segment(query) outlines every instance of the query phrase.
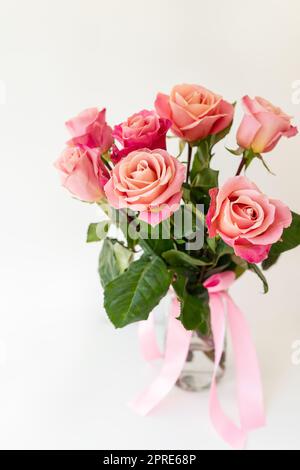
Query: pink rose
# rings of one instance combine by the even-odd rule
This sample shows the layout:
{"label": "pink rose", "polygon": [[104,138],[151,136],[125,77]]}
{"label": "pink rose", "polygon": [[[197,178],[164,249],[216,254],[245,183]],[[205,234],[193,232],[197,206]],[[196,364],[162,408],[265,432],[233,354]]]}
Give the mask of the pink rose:
{"label": "pink rose", "polygon": [[237,141],[240,147],[247,149],[252,149],[254,153],[263,153],[271,151],[276,145],[282,136],[290,137],[295,136],[298,132],[297,128],[291,125],[291,117],[285,114],[281,109],[274,106],[265,99],[258,97],[252,100],[246,95],[242,100],[245,114],[237,132]]}
{"label": "pink rose", "polygon": [[112,131],[111,127],[106,124],[105,117],[106,112],[105,108],[99,112],[97,108],[89,108],[80,113],[79,115],[67,121],[66,126],[72,137],[68,144],[73,145],[82,145],[91,148],[98,148],[101,154],[105,153],[112,145],[113,142]]}
{"label": "pink rose", "polygon": [[108,181],[109,175],[101,159],[98,151],[86,148],[71,146],[67,146],[55,163],[55,167],[60,171],[62,184],[66,188],[75,196],[83,201],[92,202],[100,200],[104,196],[103,188],[104,184]]}
{"label": "pink rose", "polygon": [[234,107],[229,103],[223,100],[221,96],[215,94],[201,86],[195,85],[182,84],[174,86],[171,92],[170,96],[160,93],[156,96],[155,107],[159,115],[172,121],[172,130],[174,134],[187,141],[192,142],[203,139],[210,135],[216,134],[220,132],[230,125],[233,119]]}
{"label": "pink rose", "polygon": [[104,188],[108,201],[113,207],[118,209],[128,207],[135,211],[140,211],[139,218],[142,220],[154,225],[169,217],[179,206],[182,194],[181,187],[185,177],[185,165],[181,163],[164,150],[160,149],[151,150],[147,149],[142,149],[132,152],[118,163],[112,171],[111,177]]}
{"label": "pink rose", "polygon": [[166,134],[172,123],[167,119],[161,118],[153,111],[143,110],[138,113],[132,115],[124,122],[114,127],[113,136],[123,147],[120,151],[115,145],[113,148],[112,160],[116,162],[133,151],[142,148],[155,149],[157,148],[166,149]]}
{"label": "pink rose", "polygon": [[218,233],[226,243],[234,248],[235,254],[251,263],[257,263],[262,261],[267,258],[271,246],[280,239],[284,228],[286,228],[291,224],[292,218],[289,208],[281,202],[275,199],[270,199],[259,190],[256,185],[243,176],[235,176],[227,181],[220,189],[216,188],[210,190],[211,202],[210,208],[207,217],[207,224],[209,232],[209,236],[214,238]]}

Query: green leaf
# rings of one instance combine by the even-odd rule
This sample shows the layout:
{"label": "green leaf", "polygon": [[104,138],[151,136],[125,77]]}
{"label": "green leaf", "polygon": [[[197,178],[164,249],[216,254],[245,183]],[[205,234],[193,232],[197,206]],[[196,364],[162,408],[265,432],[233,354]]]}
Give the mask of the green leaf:
{"label": "green leaf", "polygon": [[211,264],[213,263],[209,262],[196,258],[194,258],[186,253],[178,250],[173,249],[162,253],[162,256],[170,266],[174,267],[179,266],[193,267],[202,266],[206,266]]}
{"label": "green leaf", "polygon": [[246,271],[242,266],[238,265],[237,264],[234,270],[234,271],[236,278],[237,279],[242,276],[245,272]]}
{"label": "green leaf", "polygon": [[153,309],[167,293],[171,280],[171,274],[168,270],[164,262],[157,256],[148,257],[144,256],[131,264],[128,270],[112,281],[106,286],[104,294],[104,305],[107,313],[114,326],[118,328],[122,327],[134,322],[147,319],[149,314]]}
{"label": "green leaf", "polygon": [[[181,207],[172,217],[172,228],[173,226],[172,237],[176,243],[178,239],[180,240],[187,239],[188,241],[195,240],[196,236],[198,241],[203,238],[204,227],[205,221],[205,214],[198,208],[194,205],[189,202],[189,203]],[[170,249],[174,248],[171,245]]]}
{"label": "green leaf", "polygon": [[271,175],[276,176],[274,172],[273,173],[269,167],[261,154],[256,154],[256,156],[262,163],[265,168]]}
{"label": "green leaf", "polygon": [[217,245],[216,242],[216,238],[214,237],[212,238],[207,238],[206,243],[207,241],[207,244],[211,251],[215,252],[216,250]]}
{"label": "green leaf", "polygon": [[264,275],[260,269],[256,264],[252,264],[248,263],[248,266],[249,270],[253,271],[259,277],[263,283],[264,291],[265,295],[269,290],[269,288],[268,283]]}
{"label": "green leaf", "polygon": [[207,278],[215,274],[217,274],[226,270],[233,270],[235,269],[230,269],[231,264],[230,260],[226,259],[225,260],[225,256],[222,261],[223,262],[217,265],[217,266],[207,270],[206,273],[206,278]]}
{"label": "green leaf", "polygon": [[172,285],[179,299],[181,307],[181,311],[179,319],[187,330],[199,330],[202,334],[206,334],[208,330],[209,316],[209,299],[207,290],[198,284],[197,291],[192,293],[188,291],[188,279],[182,274],[177,273]]}
{"label": "green leaf", "polygon": [[197,150],[194,156],[192,168],[190,174],[190,178],[192,182],[195,179],[196,175],[200,173],[204,168],[208,168],[211,156],[210,154],[209,145],[208,141],[205,139],[200,142],[198,146]]}
{"label": "green leaf", "polygon": [[108,202],[105,198],[101,198],[97,203],[102,212],[110,218],[111,218],[111,213],[112,209],[108,203]]}
{"label": "green leaf", "polygon": [[185,290],[181,304],[181,313],[179,318],[184,326],[187,330],[200,330],[203,335],[207,332],[207,328],[209,316],[209,299],[207,290],[203,286],[201,294],[193,295]]}
{"label": "green leaf", "polygon": [[187,243],[186,240],[182,239],[177,239],[176,237],[176,244],[178,245],[182,245]]}
{"label": "green leaf", "polygon": [[195,187],[200,187],[207,191],[212,188],[218,187],[218,179],[219,171],[211,169],[212,168],[204,168],[198,173],[192,181],[192,186]]}
{"label": "green leaf", "polygon": [[207,213],[208,210],[211,202],[211,198],[208,194],[208,192],[199,187],[192,187],[191,190],[191,202],[196,205],[199,204],[203,204],[205,213]]}
{"label": "green leaf", "polygon": [[116,260],[120,273],[124,272],[128,267],[132,259],[133,255],[133,253],[121,244],[119,243],[115,243],[113,249],[114,247],[114,253]]}
{"label": "green leaf", "polygon": [[267,270],[276,263],[279,257],[283,252],[288,251],[297,247],[300,243],[300,215],[292,211],[292,223],[289,227],[284,230],[280,241],[274,244],[273,245],[270,251],[267,259],[263,261],[262,265],[263,269]]}
{"label": "green leaf", "polygon": [[106,220],[98,223],[91,223],[88,228],[86,243],[94,242],[97,242],[103,240],[106,236],[109,228],[110,222]]}
{"label": "green leaf", "polygon": [[172,285],[179,300],[183,300],[183,298],[187,281],[187,277],[186,277],[184,272],[182,272],[183,268],[181,266],[178,271],[177,269],[176,272],[173,277],[173,280]]}
{"label": "green leaf", "polygon": [[120,268],[116,261],[113,242],[108,238],[104,240],[101,252],[99,258],[98,270],[103,288],[113,279],[120,275]]}
{"label": "green leaf", "polygon": [[[214,251],[215,256],[214,263],[213,263],[216,268],[217,266],[218,265],[224,265],[224,261],[226,265],[231,261],[229,254],[233,256],[234,252],[233,248],[228,245],[221,239],[217,237],[212,239],[207,238],[207,243],[209,247],[212,251]],[[214,247],[212,244],[214,240]],[[211,249],[214,248],[213,250]]]}
{"label": "green leaf", "polygon": [[179,155],[178,153],[177,158],[181,156],[183,152],[187,142],[184,140],[180,139],[179,142]]}
{"label": "green leaf", "polygon": [[182,197],[184,201],[188,203],[189,201],[190,203],[190,190],[191,192],[190,185],[187,183],[183,183],[182,188],[183,192]]}
{"label": "green leaf", "polygon": [[127,242],[128,248],[134,250],[135,246],[138,241],[138,231],[139,221],[135,217],[134,213],[133,213],[128,209],[115,209],[112,207],[110,207],[110,216],[113,224],[114,224],[122,231]]}
{"label": "green leaf", "polygon": [[222,239],[219,239],[217,243],[216,252],[218,260],[223,256],[226,255],[233,254],[234,252],[233,248],[225,243]]}
{"label": "green leaf", "polygon": [[128,266],[132,258],[132,252],[123,246],[118,243],[114,240],[108,238],[104,240],[101,252],[99,257],[98,270],[101,282],[103,289],[110,282],[121,274]]}
{"label": "green leaf", "polygon": [[[155,254],[160,256],[162,252],[172,249],[174,246],[173,242],[170,238],[170,223],[169,219],[162,222],[154,227],[144,222],[140,222],[140,237],[138,242],[141,247],[146,254]],[[165,233],[165,239],[163,237]]]}
{"label": "green leaf", "polygon": [[236,156],[241,156],[243,154],[244,150],[242,147],[238,147],[237,149],[230,149],[226,147],[225,147],[227,151]]}
{"label": "green leaf", "polygon": [[232,255],[232,261],[238,266],[244,270],[247,270],[249,267],[248,262],[238,256],[234,255]]}

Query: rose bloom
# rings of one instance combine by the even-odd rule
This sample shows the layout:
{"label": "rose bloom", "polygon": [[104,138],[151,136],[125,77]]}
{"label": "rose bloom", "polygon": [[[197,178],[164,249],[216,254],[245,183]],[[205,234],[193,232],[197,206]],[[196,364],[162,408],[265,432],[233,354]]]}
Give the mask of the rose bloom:
{"label": "rose bloom", "polygon": [[251,263],[257,263],[262,261],[267,258],[271,246],[280,239],[284,228],[286,228],[291,224],[292,218],[291,213],[288,207],[278,200],[269,198],[260,191],[255,184],[251,182],[244,176],[235,176],[227,181],[220,189],[215,188],[210,191],[211,201],[210,207],[207,217],[207,224],[210,238],[219,235],[229,245],[233,247],[236,255],[246,260]]}
{"label": "rose bloom", "polygon": [[113,136],[121,145],[123,149],[119,149],[115,146],[113,147],[112,160],[116,162],[133,151],[142,148],[155,149],[157,148],[166,149],[166,134],[171,125],[171,121],[167,119],[161,118],[157,115],[155,111],[143,110],[138,113],[132,115],[124,122],[114,127]]}
{"label": "rose bloom", "polygon": [[72,137],[68,144],[73,145],[80,145],[92,148],[98,148],[101,154],[106,152],[112,146],[113,140],[111,127],[107,125],[105,118],[106,111],[104,107],[100,113],[97,108],[89,108],[80,113],[79,115],[67,121],[66,126]]}
{"label": "rose bloom", "polygon": [[194,142],[206,138],[207,136],[216,134],[220,132],[230,125],[233,119],[234,109],[233,105],[223,100],[222,97],[208,90],[201,86],[195,85],[184,84],[174,86],[171,92],[170,96],[160,93],[156,96],[155,107],[159,115],[172,121],[172,130],[174,134],[183,139],[190,142]]}
{"label": "rose bloom", "polygon": [[265,99],[258,97],[251,99],[246,95],[242,100],[245,114],[237,132],[237,141],[240,147],[247,149],[251,149],[256,153],[263,153],[271,151],[276,145],[282,136],[290,137],[295,136],[298,132],[297,128],[291,125],[291,117],[286,114],[279,108],[274,106]]}
{"label": "rose bloom", "polygon": [[55,167],[59,170],[61,177],[62,185],[72,193],[76,197],[81,200],[88,202],[95,202],[101,199],[104,195],[103,188],[104,184],[108,181],[109,175],[101,159],[98,151],[86,148],[71,146],[67,146],[55,163]]}
{"label": "rose bloom", "polygon": [[162,149],[148,150],[150,149],[142,149],[132,152],[118,163],[112,171],[111,177],[104,188],[108,201],[113,207],[118,209],[127,207],[135,211],[140,211],[139,218],[144,221],[154,226],[171,215],[179,206],[182,194],[181,187],[185,177],[186,170],[185,165],[181,163],[166,151]]}

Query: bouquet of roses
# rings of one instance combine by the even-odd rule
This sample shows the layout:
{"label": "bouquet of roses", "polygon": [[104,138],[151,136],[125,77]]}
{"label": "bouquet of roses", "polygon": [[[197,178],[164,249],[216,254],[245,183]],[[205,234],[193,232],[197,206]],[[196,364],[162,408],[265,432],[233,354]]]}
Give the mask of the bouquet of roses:
{"label": "bouquet of roses", "polygon": [[[264,99],[245,96],[242,100],[245,113],[237,132],[237,149],[226,149],[239,160],[237,173],[219,187],[219,172],[212,166],[216,145],[230,132],[235,106],[202,86],[184,84],[174,86],[169,95],[158,93],[155,102],[155,110],[142,110],[112,129],[106,122],[105,109],[99,112],[96,108],[86,110],[65,124],[71,135],[66,148],[56,163],[62,178],[62,183],[77,199],[98,204],[107,216],[106,220],[91,224],[88,229],[87,242],[103,241],[99,261],[99,272],[104,292],[104,305],[111,322],[117,327],[148,319],[150,313],[172,286],[179,306],[175,321],[181,322],[185,331],[195,331],[204,336],[209,336],[216,327],[212,323],[212,296],[215,284],[224,281],[224,275],[233,280],[249,270],[257,274],[262,281],[266,293],[268,285],[263,272],[275,263],[283,252],[296,247],[300,242],[300,216],[290,210],[284,203],[265,194],[243,174],[254,159],[259,159],[267,170],[266,156],[277,144],[281,137],[294,137],[298,131],[291,123],[291,117]],[[174,138],[178,138],[178,150],[171,154],[167,148],[167,141],[174,147]],[[118,226],[118,236],[109,236],[111,224]]]}
{"label": "bouquet of roses", "polygon": [[[187,329],[208,331],[210,322],[208,296],[204,281],[213,274],[231,269],[238,277],[248,269],[256,272],[263,281],[267,291],[267,283],[257,263],[267,269],[277,261],[281,253],[300,244],[300,217],[280,201],[267,196],[252,182],[240,174],[256,157],[264,163],[263,154],[271,151],[282,136],[290,137],[297,134],[297,128],[292,126],[288,115],[262,98],[250,99],[247,95],[243,99],[245,114],[237,133],[238,149],[229,151],[242,159],[236,175],[218,188],[218,171],[211,168],[215,144],[225,137],[230,130],[234,114],[234,106],[201,86],[183,84],[175,86],[169,95],[158,93],[155,103],[156,112],[143,110],[133,115],[112,130],[105,121],[105,110],[89,109],[65,123],[72,137],[56,164],[62,175],[62,184],[78,199],[99,204],[111,217],[110,221],[89,225],[87,242],[105,239],[99,261],[99,272],[104,289],[105,307],[109,317],[117,328],[146,318],[172,285],[180,301],[181,309],[179,319]],[[169,130],[179,138],[179,155],[171,155],[166,149],[166,135]],[[105,236],[112,220],[122,228],[126,240],[111,239]],[[139,246],[144,254],[136,259]],[[191,236],[198,237],[198,242],[191,243]],[[182,156],[186,148],[188,157]]]}

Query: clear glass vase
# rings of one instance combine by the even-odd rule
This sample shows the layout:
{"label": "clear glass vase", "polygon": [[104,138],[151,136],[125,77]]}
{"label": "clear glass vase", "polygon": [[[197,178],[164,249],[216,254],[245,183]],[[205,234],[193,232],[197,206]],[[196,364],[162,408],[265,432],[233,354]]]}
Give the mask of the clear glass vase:
{"label": "clear glass vase", "polygon": [[[214,368],[215,351],[214,346],[214,342],[212,336],[203,336],[198,332],[194,331],[192,335],[190,346],[184,367],[176,383],[177,386],[187,391],[200,391],[210,387]],[[225,370],[226,352],[226,348],[225,346],[217,373],[217,380],[219,380],[223,377]]]}

